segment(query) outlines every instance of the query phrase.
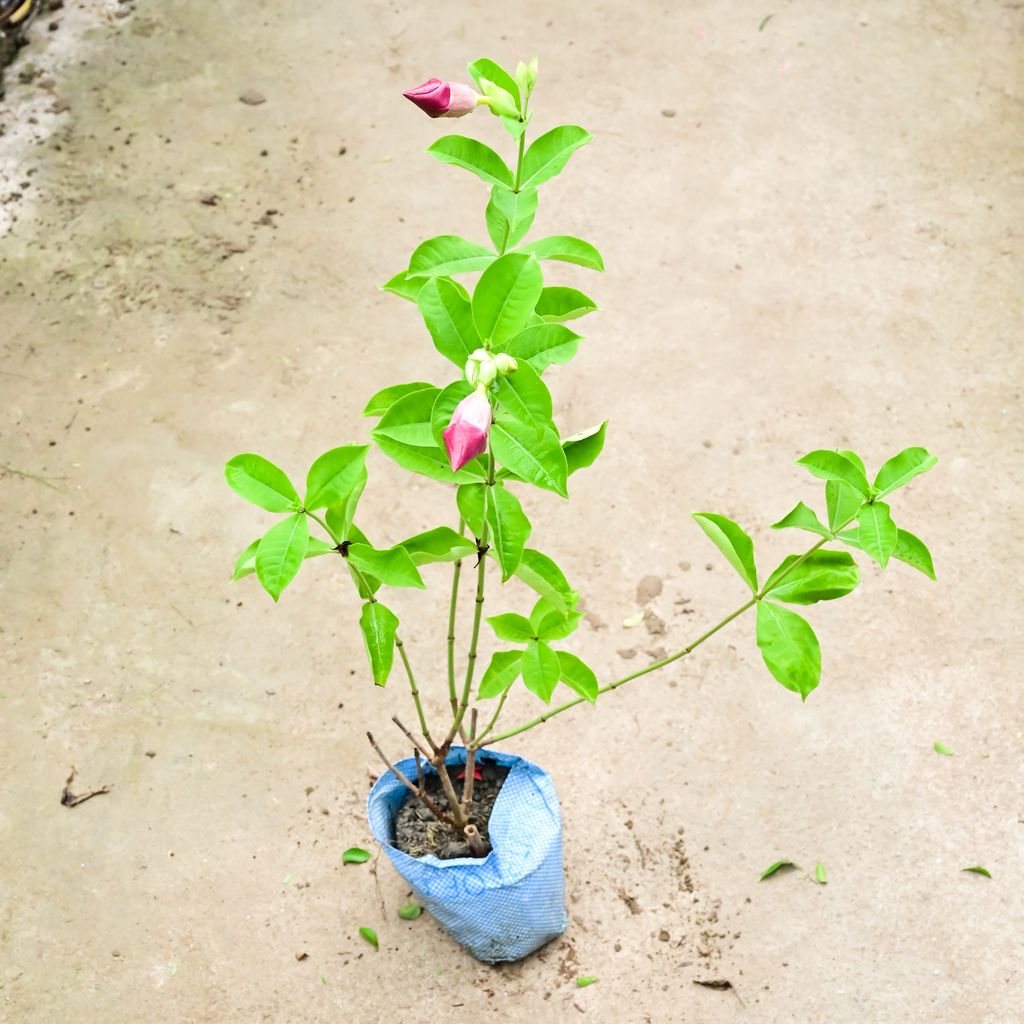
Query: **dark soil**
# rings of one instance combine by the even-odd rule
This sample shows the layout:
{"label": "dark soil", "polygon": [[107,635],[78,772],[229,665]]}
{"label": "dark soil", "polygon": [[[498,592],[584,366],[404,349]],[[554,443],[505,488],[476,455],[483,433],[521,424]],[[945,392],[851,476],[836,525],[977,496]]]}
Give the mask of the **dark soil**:
{"label": "dark soil", "polygon": [[[452,859],[472,856],[469,845],[463,836],[450,826],[439,821],[411,792],[396,816],[394,844],[398,849],[414,857],[432,854],[441,859]],[[470,817],[490,849],[488,825],[492,810],[509,769],[484,759],[476,762],[480,775],[475,781]],[[426,794],[445,812],[449,805],[437,773],[432,771],[426,775]],[[456,793],[461,797],[464,766],[450,765],[449,770]]]}

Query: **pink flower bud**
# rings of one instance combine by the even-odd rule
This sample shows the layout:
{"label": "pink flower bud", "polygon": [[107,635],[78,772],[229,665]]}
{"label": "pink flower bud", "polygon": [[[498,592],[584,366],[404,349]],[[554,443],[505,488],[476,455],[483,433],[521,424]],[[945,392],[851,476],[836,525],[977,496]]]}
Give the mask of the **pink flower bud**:
{"label": "pink flower bud", "polygon": [[478,389],[461,401],[454,410],[450,423],[442,434],[452,470],[456,472],[467,463],[486,451],[492,412],[490,403],[484,391]]}
{"label": "pink flower bud", "polygon": [[470,86],[459,83],[443,81],[437,78],[431,78],[420,86],[402,94],[431,117],[459,117],[471,112],[477,105],[480,95]]}

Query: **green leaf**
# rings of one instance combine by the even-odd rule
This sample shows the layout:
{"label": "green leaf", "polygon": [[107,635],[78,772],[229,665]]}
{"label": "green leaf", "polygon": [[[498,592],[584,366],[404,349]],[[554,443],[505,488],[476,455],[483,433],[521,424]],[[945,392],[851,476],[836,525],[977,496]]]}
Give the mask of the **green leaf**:
{"label": "green leaf", "polygon": [[479,336],[499,346],[516,334],[527,324],[543,286],[543,277],[540,267],[532,257],[519,253],[511,253],[495,259],[482,275],[473,293],[472,314]]}
{"label": "green leaf", "polygon": [[848,457],[836,451],[824,450],[814,450],[798,460],[797,464],[806,468],[815,476],[825,480],[834,480],[843,482],[851,486],[866,499],[870,496],[870,487],[862,468]]}
{"label": "green leaf", "polygon": [[820,550],[806,557],[794,555],[788,556],[772,574],[762,588],[761,592],[775,600],[804,605],[840,598],[851,592],[859,582],[859,572],[855,561],[847,552],[831,550]]}
{"label": "green leaf", "polygon": [[828,480],[826,484],[826,502],[829,527],[833,532],[843,527],[855,518],[864,500],[861,494],[848,484],[835,480]]}
{"label": "green leaf", "polygon": [[525,686],[546,703],[550,703],[551,697],[561,675],[561,665],[558,655],[544,642],[531,639],[522,655],[521,670]]}
{"label": "green leaf", "polygon": [[414,382],[410,383],[395,385],[382,389],[372,396],[363,410],[362,415],[368,417],[380,417],[390,409],[399,399],[417,391],[435,387],[433,385],[423,382]]}
{"label": "green leaf", "polygon": [[264,588],[276,602],[285,588],[296,575],[303,561],[309,539],[308,520],[304,514],[296,513],[279,522],[266,533],[261,540],[255,554],[255,566],[257,577]]}
{"label": "green leaf", "polygon": [[598,309],[594,301],[579,290],[570,287],[554,286],[544,288],[535,308],[535,312],[545,321],[556,322],[565,322],[581,317]]}
{"label": "green leaf", "polygon": [[456,283],[447,278],[441,277],[432,279],[425,284],[418,297],[417,304],[437,351],[462,370],[470,354],[480,346],[481,340],[473,321],[470,303]]}
{"label": "green leaf", "polygon": [[423,914],[423,907],[414,902],[405,905],[397,909],[397,915],[400,919],[410,921],[418,919]]}
{"label": "green leaf", "polygon": [[536,186],[554,177],[564,168],[572,154],[583,145],[591,141],[591,135],[581,127],[573,125],[564,125],[555,128],[538,137],[529,147],[523,160],[522,181],[523,186]]}
{"label": "green leaf", "polygon": [[598,976],[580,976],[576,978],[576,986],[579,988],[584,988],[596,983],[599,981]]}
{"label": "green leaf", "polygon": [[484,513],[485,487],[488,485],[481,483],[474,483],[460,486],[456,495],[457,505],[461,517],[469,527],[475,537],[481,538]]}
{"label": "green leaf", "polygon": [[574,609],[578,595],[573,591],[561,570],[549,557],[536,550],[526,548],[514,575],[566,616]]}
{"label": "green leaf", "polygon": [[497,422],[512,421],[510,425],[514,428],[516,421],[530,425],[538,432],[551,425],[552,407],[551,395],[536,371],[526,362],[520,363],[517,370],[497,379],[497,400],[499,407],[496,417]]}
{"label": "green leaf", "polygon": [[518,650],[495,652],[481,680],[477,695],[478,699],[487,699],[498,696],[508,688],[519,675],[522,652]]}
{"label": "green leaf", "polygon": [[782,869],[795,868],[799,867],[792,861],[784,858],[773,863],[760,874],[759,880],[764,880]]}
{"label": "green leaf", "polygon": [[343,864],[359,864],[364,863],[370,860],[371,856],[370,852],[364,849],[356,847],[346,849],[343,853],[341,859]]}
{"label": "green leaf", "polygon": [[539,598],[530,614],[530,622],[538,639],[548,641],[565,639],[575,631],[583,618],[583,613],[574,611],[566,615],[558,608],[554,607],[546,598]]}
{"label": "green leaf", "polygon": [[413,251],[407,273],[408,277],[425,276],[446,276],[485,269],[495,258],[494,252],[486,247],[454,235],[440,235],[424,241]]}
{"label": "green leaf", "polygon": [[243,498],[270,512],[281,512],[300,509],[301,505],[298,494],[288,477],[280,468],[261,456],[249,453],[238,455],[228,461],[225,467],[225,475],[228,485]]}
{"label": "green leaf", "polygon": [[371,928],[367,926],[363,926],[359,928],[359,935],[368,943],[373,946],[375,950],[379,950],[379,941],[376,932]]}
{"label": "green leaf", "polygon": [[826,885],[828,880],[825,867],[819,860],[815,866],[815,879],[818,884],[822,885]]}
{"label": "green leaf", "polygon": [[449,527],[439,527],[432,530],[418,534],[402,542],[401,546],[408,552],[413,562],[416,566],[432,563],[457,561],[476,553],[476,545],[472,540],[458,533]]}
{"label": "green leaf", "polygon": [[931,555],[925,544],[912,534],[902,529],[898,529],[896,546],[892,553],[893,557],[909,565],[935,581],[936,576],[932,561]]}
{"label": "green leaf", "polygon": [[521,615],[513,613],[505,613],[500,615],[488,617],[486,621],[491,627],[498,639],[508,642],[523,643],[535,638],[533,626],[529,620]]}
{"label": "green leaf", "polygon": [[511,171],[499,155],[491,148],[472,138],[456,134],[452,134],[437,139],[426,151],[442,162],[458,166],[471,171],[484,181],[490,184],[513,187],[514,179]]}
{"label": "green leaf", "polygon": [[946,745],[936,740],[932,748],[939,754],[947,756],[955,756],[954,752]]}
{"label": "green leaf", "polygon": [[321,455],[312,465],[307,476],[307,488],[304,506],[309,511],[344,502],[365,474],[365,461],[368,445],[349,445],[335,448]]}
{"label": "green leaf", "polygon": [[380,550],[366,544],[354,543],[348,548],[347,555],[349,561],[359,569],[372,575],[388,586],[425,589],[425,585],[409,553],[401,546]]}
{"label": "green leaf", "polygon": [[557,434],[550,427],[538,431],[532,426],[507,416],[492,425],[490,437],[492,451],[499,462],[517,476],[543,489],[552,491],[563,497],[568,497],[567,482],[568,470],[566,458]]}
{"label": "green leaf", "polygon": [[771,529],[796,528],[811,532],[825,538],[831,538],[831,533],[820,521],[814,511],[801,501],[784,517],[772,525]]}
{"label": "green leaf", "polygon": [[882,497],[903,486],[914,477],[931,469],[938,461],[937,457],[932,455],[924,447],[909,447],[885,462],[877,474],[874,484],[878,497]]}
{"label": "green leaf", "polygon": [[962,872],[966,872],[978,874],[991,879],[992,876],[988,869],[980,865],[972,866],[961,869]]}
{"label": "green leaf", "polygon": [[254,560],[256,552],[262,538],[256,538],[246,549],[241,552],[236,561],[231,579],[233,582],[255,572]]}
{"label": "green leaf", "polygon": [[333,535],[345,540],[357,539],[351,536],[352,524],[359,501],[367,482],[367,472],[364,466],[348,494],[342,501],[332,505],[327,509],[325,517],[327,525]]}
{"label": "green leaf", "polygon": [[[930,553],[925,545],[916,537],[903,529],[897,529],[897,545],[890,556],[904,562],[934,580],[936,578]],[[862,550],[859,533],[859,529],[841,532],[837,535],[839,540],[856,549]]]}
{"label": "green leaf", "polygon": [[589,243],[571,236],[550,236],[518,248],[517,253],[532,253],[537,260],[553,260],[575,264],[600,271],[604,270],[603,259],[595,247]]}
{"label": "green leaf", "polygon": [[739,525],[726,517],[711,513],[693,513],[693,518],[749,586],[753,592],[757,592],[757,574],[752,540]]}
{"label": "green leaf", "polygon": [[562,681],[578,694],[591,703],[596,703],[599,688],[596,676],[592,669],[575,655],[567,651],[558,651],[557,656],[560,667],[560,677]]}
{"label": "green leaf", "polygon": [[468,71],[482,93],[481,81],[490,81],[510,94],[517,105],[521,105],[521,95],[515,79],[503,68],[492,60],[485,58],[479,58],[468,65]]}
{"label": "green leaf", "polygon": [[803,701],[817,686],[820,680],[821,660],[820,647],[810,624],[797,613],[765,600],[757,602],[756,628],[757,644],[767,667],[776,680],[788,689],[800,694]]}
{"label": "green leaf", "polygon": [[422,277],[413,277],[406,271],[401,271],[379,287],[381,291],[392,293],[410,301],[415,302],[419,291],[422,287],[424,282]]}
{"label": "green leaf", "polygon": [[861,548],[884,569],[898,544],[898,530],[891,518],[889,506],[880,500],[862,507],[858,515],[858,540]]}
{"label": "green leaf", "polygon": [[594,427],[565,439],[563,445],[569,476],[580,469],[589,467],[598,457],[603,449],[608,421],[604,421],[600,426]]}
{"label": "green leaf", "polygon": [[498,252],[503,253],[520,242],[530,229],[536,214],[538,203],[538,195],[536,189],[528,188],[515,192],[496,184],[492,190],[485,214],[488,232]]}
{"label": "green leaf", "polygon": [[502,583],[506,582],[514,573],[520,562],[524,548],[532,529],[531,525],[516,496],[502,486],[493,486],[487,506],[487,518],[490,528],[492,544],[495,551],[497,560],[502,570]]}
{"label": "green leaf", "polygon": [[565,364],[573,358],[578,350],[581,336],[563,325],[555,323],[543,323],[527,327],[511,338],[505,350],[517,359],[521,366],[524,361],[539,373],[552,364]]}
{"label": "green leaf", "polygon": [[360,625],[371,668],[374,683],[379,686],[385,686],[391,670],[394,656],[395,636],[399,623],[398,617],[379,601],[371,600],[364,603],[360,618]]}
{"label": "green leaf", "polygon": [[450,423],[455,409],[462,400],[470,395],[475,389],[463,378],[453,382],[443,389],[435,399],[431,412],[431,431],[434,442],[441,450],[444,446],[443,435]]}

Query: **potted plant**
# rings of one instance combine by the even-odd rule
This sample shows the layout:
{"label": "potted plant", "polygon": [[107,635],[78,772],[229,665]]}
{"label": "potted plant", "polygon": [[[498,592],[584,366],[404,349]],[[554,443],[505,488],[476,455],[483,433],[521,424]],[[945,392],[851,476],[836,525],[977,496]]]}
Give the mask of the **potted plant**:
{"label": "potted plant", "polygon": [[[821,651],[809,622],[790,608],[843,597],[859,583],[853,548],[883,567],[893,558],[935,578],[927,547],[892,521],[888,496],[937,461],[924,448],[910,447],[886,460],[872,480],[854,451],[818,449],[798,461],[825,484],[824,520],[801,501],[773,527],[806,531],[815,540],[761,578],[752,540],[738,524],[717,513],[696,513],[693,518],[748,586],[750,597],[711,628],[664,658],[602,686],[585,660],[561,646],[580,624],[579,595],[552,558],[530,544],[534,531],[516,494],[531,486],[567,499],[569,477],[596,462],[605,441],[606,422],[563,438],[544,373],[574,358],[583,340],[569,324],[596,309],[594,301],[577,289],[544,283],[552,261],[603,270],[600,253],[586,240],[560,235],[525,241],[538,206],[538,187],[559,173],[591,136],[579,126],[561,124],[526,144],[538,64],[520,62],[513,74],[484,58],[468,66],[475,87],[433,79],[405,95],[433,117],[456,117],[483,106],[500,119],[515,143],[514,167],[481,142],[459,134],[444,134],[428,150],[441,161],[470,171],[491,187],[485,216],[490,245],[447,234],[431,238],[416,247],[408,266],[382,287],[416,306],[438,351],[454,365],[448,382],[400,382],[372,396],[363,413],[377,422],[370,436],[379,451],[402,467],[453,489],[453,522],[379,548],[357,524],[358,503],[367,481],[368,444],[332,447],[311,464],[302,496],[281,469],[255,453],[238,455],[226,465],[227,482],[238,494],[281,518],[238,556],[233,578],[254,574],[275,602],[306,560],[327,555],[352,579],[371,678],[381,687],[396,673],[408,683],[415,719],[393,721],[410,756],[394,761],[371,733],[367,736],[385,768],[368,797],[373,835],[430,911],[476,957],[491,962],[521,958],[562,932],[566,924],[559,806],[550,777],[534,764],[495,748],[534,727],[678,661],[748,610],[766,667],[778,682],[805,700],[820,682]],[[448,647],[444,721],[430,716],[397,617],[386,604],[387,587],[426,587],[421,569],[449,563],[451,586],[438,637]],[[528,587],[536,599],[529,616],[485,607],[502,596],[493,583]],[[511,724],[501,717],[510,688],[522,685],[540,701],[535,716]],[[457,656],[458,611],[468,589],[474,603],[465,657]],[[484,622],[498,646],[479,670]],[[470,291],[459,279],[479,274]]]}

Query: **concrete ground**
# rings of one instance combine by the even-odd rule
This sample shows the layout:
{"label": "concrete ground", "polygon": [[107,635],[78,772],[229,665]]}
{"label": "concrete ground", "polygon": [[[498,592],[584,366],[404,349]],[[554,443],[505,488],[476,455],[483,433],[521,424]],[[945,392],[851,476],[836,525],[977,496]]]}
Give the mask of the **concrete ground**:
{"label": "concrete ground", "polygon": [[[76,48],[37,23],[0,110],[2,425],[3,674],[0,709],[0,1018],[13,1024],[472,1020],[590,1021],[1011,1024],[1024,999],[1024,711],[1020,683],[1021,98],[1021,5],[1001,2],[731,3],[468,6],[175,0],[121,11],[103,2],[64,13],[84,26]],[[550,279],[585,287],[601,303],[579,359],[551,375],[557,413],[567,432],[611,419],[605,456],[575,480],[573,502],[529,494],[537,545],[557,556],[594,613],[578,645],[606,680],[684,644],[743,600],[743,589],[686,513],[711,508],[749,527],[766,567],[804,541],[767,528],[800,498],[820,507],[820,490],[792,461],[812,447],[854,446],[874,465],[908,444],[926,444],[941,463],[894,501],[897,519],[933,546],[937,584],[897,563],[884,574],[867,565],[853,597],[808,611],[824,647],[825,679],[805,705],[767,676],[745,617],[685,661],[509,745],[552,771],[563,802],[571,925],[564,938],[523,963],[493,969],[471,960],[428,919],[398,921],[407,891],[388,863],[342,868],[342,849],[371,844],[364,816],[368,726],[381,733],[408,695],[369,684],[350,588],[314,561],[276,607],[250,580],[227,585],[233,558],[267,520],[227,491],[220,467],[234,452],[258,449],[299,475],[322,449],[367,438],[364,399],[387,383],[448,375],[411,306],[376,289],[426,236],[450,230],[483,239],[484,187],[422,154],[440,129],[400,97],[430,74],[458,78],[470,58],[541,55],[535,127],[578,121],[596,138],[543,193],[538,230],[581,234],[604,251],[607,275],[551,264]],[[454,520],[451,492],[373,457],[366,505],[381,541]],[[396,601],[415,660],[441,708],[446,570],[429,571],[430,591]],[[666,634],[621,625],[638,611],[637,582],[654,573],[665,587],[650,603]],[[77,793],[106,783],[112,790],[70,810],[58,801],[71,764]],[[498,125],[482,113],[457,126],[508,150]],[[786,856],[804,869],[758,882],[763,867]],[[534,708],[525,691],[510,702],[510,723]],[[361,924],[379,931],[379,953],[358,939]],[[807,879],[817,860],[828,868],[826,887]],[[49,70],[18,82],[24,60]]]}

